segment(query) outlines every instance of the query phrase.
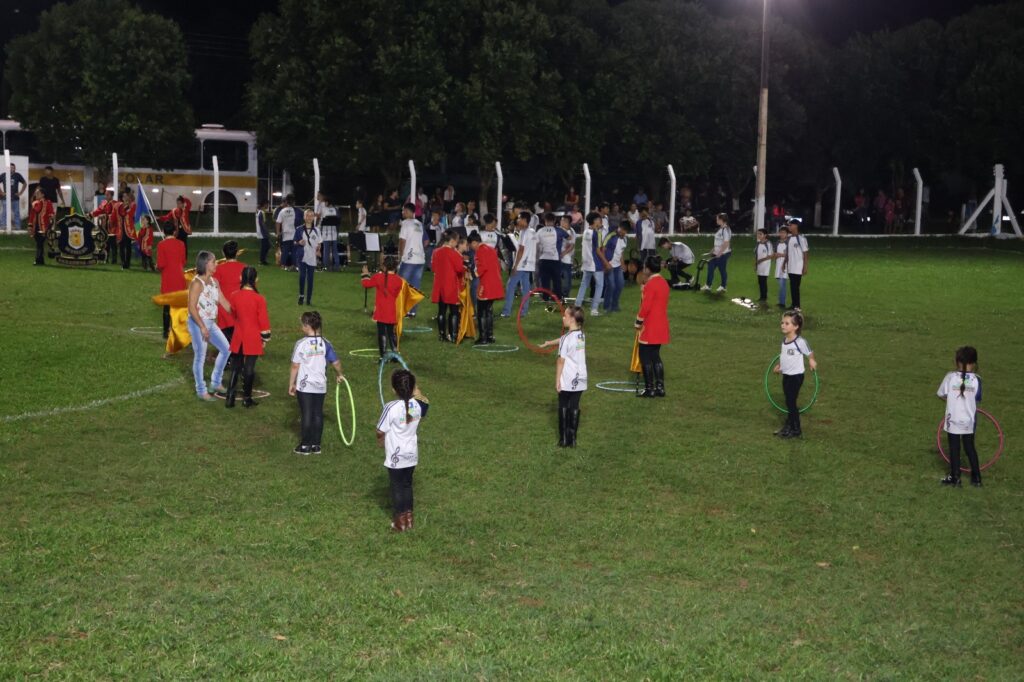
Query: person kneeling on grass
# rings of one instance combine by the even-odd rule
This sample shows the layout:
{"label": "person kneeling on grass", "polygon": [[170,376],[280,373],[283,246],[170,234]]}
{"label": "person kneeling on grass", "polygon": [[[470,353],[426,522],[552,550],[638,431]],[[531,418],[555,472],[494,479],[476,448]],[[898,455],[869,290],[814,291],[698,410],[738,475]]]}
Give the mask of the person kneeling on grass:
{"label": "person kneeling on grass", "polygon": [[329,362],[336,371],[338,384],[343,380],[342,366],[331,343],[321,336],[322,320],[318,311],[307,311],[299,318],[305,337],[296,342],[293,352],[288,394],[297,397],[300,410],[301,440],[294,450],[295,455],[321,454],[321,442],[323,427],[323,406],[327,388],[326,367]]}
{"label": "person kneeling on grass", "polygon": [[409,370],[399,369],[392,373],[391,385],[398,398],[384,405],[376,430],[377,443],[384,448],[385,454],[384,466],[388,469],[393,507],[392,531],[402,532],[413,528],[413,475],[418,462],[418,427],[421,419],[426,416],[430,403],[417,388],[415,376]]}
{"label": "person kneeling on grass", "polygon": [[801,437],[802,433],[799,408],[797,404],[800,389],[804,380],[805,371],[803,357],[808,356],[810,368],[816,371],[817,363],[812,350],[800,334],[804,320],[800,312],[793,310],[784,312],[781,323],[781,330],[784,337],[781,348],[779,361],[774,368],[774,373],[782,375],[782,381],[788,415],[786,424],[774,434],[783,438]]}
{"label": "person kneeling on grass", "polygon": [[[690,287],[693,276],[686,272],[686,268],[693,264],[695,260],[694,253],[687,244],[680,242],[672,242],[667,238],[661,238],[658,247],[669,250],[670,254],[664,263],[671,276],[670,286],[674,289]],[[680,276],[685,282],[680,284]]]}
{"label": "person kneeling on grass", "polygon": [[583,308],[579,306],[572,306],[565,309],[562,320],[562,325],[569,330],[560,339],[542,342],[541,348],[557,344],[559,348],[556,370],[556,390],[558,394],[559,414],[559,447],[575,447],[580,415],[580,399],[587,386],[587,371],[585,355],[585,339],[583,327],[585,321]]}

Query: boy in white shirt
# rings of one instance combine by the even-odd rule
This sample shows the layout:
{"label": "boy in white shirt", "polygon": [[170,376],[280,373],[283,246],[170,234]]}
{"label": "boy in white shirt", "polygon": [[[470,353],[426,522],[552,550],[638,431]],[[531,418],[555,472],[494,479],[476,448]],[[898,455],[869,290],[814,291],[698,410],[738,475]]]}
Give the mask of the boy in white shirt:
{"label": "boy in white shirt", "polygon": [[784,268],[790,283],[790,293],[793,309],[801,310],[800,292],[802,277],[807,273],[808,253],[808,245],[806,237],[799,234],[800,220],[792,219],[789,223],[789,235],[786,241],[786,257],[784,261]]}
{"label": "boy in white shirt", "polygon": [[567,295],[571,293],[573,273],[573,260],[575,248],[576,234],[571,225],[571,218],[567,215],[563,215],[560,220],[559,229],[561,233],[561,254],[560,261],[561,291]]}
{"label": "boy in white shirt", "polygon": [[280,254],[280,264],[284,270],[293,266],[295,253],[294,244],[295,222],[296,215],[293,206],[294,196],[289,194],[284,199],[275,218]]}
{"label": "boy in white shirt", "polygon": [[786,301],[787,275],[785,271],[786,241],[788,237],[788,230],[784,226],[779,228],[778,239],[773,257],[775,261],[775,278],[777,279],[779,287],[778,294],[778,307],[786,309]]}
{"label": "boy in white shirt", "polygon": [[529,227],[530,215],[529,211],[524,211],[519,214],[516,228],[518,235],[518,245],[506,287],[506,298],[501,317],[510,318],[517,288],[519,288],[523,297],[521,304],[522,310],[521,316],[526,318],[529,308],[529,298],[528,294],[532,287],[532,278],[536,268],[536,253],[537,247],[535,231]]}
{"label": "boy in white shirt", "polygon": [[628,245],[629,222],[622,220],[618,226],[615,233],[609,236],[604,247],[605,255],[611,267],[606,279],[604,297],[604,308],[606,313],[620,311],[620,300],[624,285],[624,275],[622,265],[623,254]]}
{"label": "boy in white shirt", "polygon": [[560,301],[564,298],[561,286],[561,254],[562,238],[561,231],[555,227],[555,216],[551,213],[545,213],[544,218],[544,225],[536,232],[538,263],[540,286],[554,292]]}
{"label": "boy in white shirt", "polygon": [[636,225],[636,234],[637,240],[640,250],[640,258],[642,263],[646,263],[647,258],[656,254],[656,242],[655,223],[649,216],[648,206],[640,206],[639,213],[639,219]]}
{"label": "boy in white shirt", "polygon": [[[422,223],[415,218],[415,204],[407,203],[403,208],[403,219],[401,223],[399,238],[399,250],[400,262],[398,273],[410,286],[419,289],[425,266],[424,232]],[[407,317],[415,317],[418,305],[408,313]]]}
{"label": "boy in white shirt", "polygon": [[600,231],[603,225],[601,214],[593,212],[587,216],[585,229],[582,238],[582,252],[583,275],[576,299],[576,304],[582,307],[588,293],[591,280],[595,280],[595,290],[591,305],[590,316],[599,316],[598,307],[603,298],[605,272],[611,271],[611,266],[606,257],[600,242]]}

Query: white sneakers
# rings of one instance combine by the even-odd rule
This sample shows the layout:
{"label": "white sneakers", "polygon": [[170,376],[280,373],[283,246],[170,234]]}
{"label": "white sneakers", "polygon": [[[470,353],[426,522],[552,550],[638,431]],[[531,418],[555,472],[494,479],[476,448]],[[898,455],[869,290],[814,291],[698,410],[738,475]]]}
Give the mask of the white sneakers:
{"label": "white sneakers", "polygon": [[703,292],[707,292],[711,291],[711,287],[707,285],[703,285],[700,290]]}
{"label": "white sneakers", "polygon": [[716,289],[716,293],[722,293],[726,292],[726,288],[724,286],[720,286]]}

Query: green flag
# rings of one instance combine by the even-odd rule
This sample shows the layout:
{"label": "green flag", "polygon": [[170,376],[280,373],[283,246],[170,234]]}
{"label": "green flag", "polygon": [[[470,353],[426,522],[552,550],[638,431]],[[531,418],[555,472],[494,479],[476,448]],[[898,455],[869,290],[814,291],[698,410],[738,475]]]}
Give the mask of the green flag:
{"label": "green flag", "polygon": [[85,212],[82,207],[74,185],[72,185],[71,192],[70,215],[85,215]]}

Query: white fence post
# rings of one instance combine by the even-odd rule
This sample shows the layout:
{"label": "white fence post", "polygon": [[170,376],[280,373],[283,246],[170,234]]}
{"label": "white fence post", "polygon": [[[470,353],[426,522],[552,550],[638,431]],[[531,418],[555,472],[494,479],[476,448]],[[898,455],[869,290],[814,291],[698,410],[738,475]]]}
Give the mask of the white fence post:
{"label": "white fence post", "polygon": [[669,234],[675,234],[675,228],[676,224],[675,219],[676,199],[677,179],[672,165],[668,163],[667,168],[670,179],[669,223]]}
{"label": "white fence post", "polygon": [[10,235],[12,231],[12,219],[11,192],[12,174],[10,170],[11,163],[9,150],[5,148],[3,152],[4,156],[4,166],[3,171],[6,177],[4,190],[5,192],[5,208],[6,224],[5,229],[7,234]]}
{"label": "white fence post", "polygon": [[119,200],[118,194],[119,186],[119,166],[117,153],[112,153],[112,184],[114,196],[114,201]]}
{"label": "white fence post", "polygon": [[213,231],[214,235],[219,234],[220,191],[220,183],[219,164],[217,155],[212,155],[213,175]]}
{"label": "white fence post", "polygon": [[585,179],[585,195],[584,199],[585,205],[584,216],[589,215],[591,204],[591,176],[589,166],[586,162],[583,165],[583,171]]}
{"label": "white fence post", "polygon": [[503,173],[500,161],[495,163],[495,169],[497,180],[497,210],[494,212],[497,220],[497,229],[500,233],[502,227],[504,206],[503,205]]}
{"label": "white fence post", "polygon": [[918,168],[913,168],[913,174],[916,181],[916,195],[915,222],[914,235],[921,235],[922,201],[923,203],[923,180]]}
{"label": "white fence post", "polygon": [[313,202],[314,210],[316,209],[317,197],[320,192],[320,171],[318,159],[314,157],[313,161],[314,183],[314,191]]}
{"label": "white fence post", "polygon": [[405,203],[411,203],[415,205],[417,196],[417,179],[414,161],[410,159],[408,163],[410,174],[410,196]]}
{"label": "white fence post", "polygon": [[836,184],[834,208],[832,236],[838,236],[839,232],[839,221],[841,205],[841,198],[842,182],[838,167],[833,167],[833,173]]}

